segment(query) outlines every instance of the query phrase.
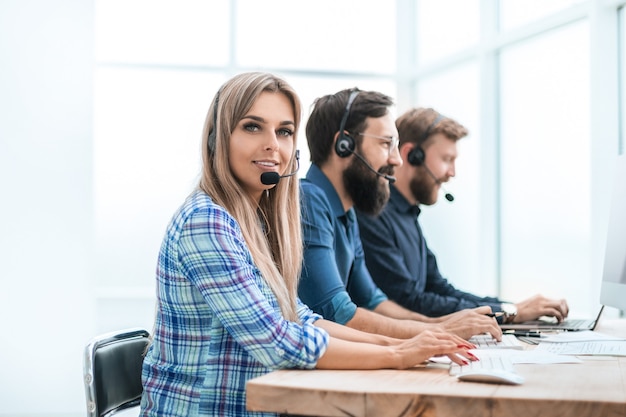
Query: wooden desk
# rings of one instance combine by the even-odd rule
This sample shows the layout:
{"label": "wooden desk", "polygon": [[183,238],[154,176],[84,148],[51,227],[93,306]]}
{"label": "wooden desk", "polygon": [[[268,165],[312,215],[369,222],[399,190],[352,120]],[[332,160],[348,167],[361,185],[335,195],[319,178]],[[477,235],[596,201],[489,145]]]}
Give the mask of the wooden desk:
{"label": "wooden desk", "polygon": [[[289,370],[277,371],[249,381],[247,385],[247,406],[249,410],[316,416],[367,416],[386,417],[397,416],[410,417],[487,416],[500,417],[531,416],[626,417],[626,357],[581,357],[583,364],[555,364],[545,365],[519,364],[515,367],[526,380],[523,385],[515,386],[467,382],[461,382],[449,376],[447,369],[417,368],[407,370],[345,371],[315,370]],[[626,320],[615,320],[600,323],[598,331],[626,337]]]}

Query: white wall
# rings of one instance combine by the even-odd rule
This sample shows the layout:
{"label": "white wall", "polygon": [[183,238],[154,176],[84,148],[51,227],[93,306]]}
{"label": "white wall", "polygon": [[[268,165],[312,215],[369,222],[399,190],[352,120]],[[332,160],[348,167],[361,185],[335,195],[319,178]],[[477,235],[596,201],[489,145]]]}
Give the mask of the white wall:
{"label": "white wall", "polygon": [[85,0],[1,0],[0,5],[0,342],[0,416],[35,415],[85,415],[82,379],[82,355],[84,346],[93,333],[93,317],[90,285],[92,246],[92,108],[93,3]]}

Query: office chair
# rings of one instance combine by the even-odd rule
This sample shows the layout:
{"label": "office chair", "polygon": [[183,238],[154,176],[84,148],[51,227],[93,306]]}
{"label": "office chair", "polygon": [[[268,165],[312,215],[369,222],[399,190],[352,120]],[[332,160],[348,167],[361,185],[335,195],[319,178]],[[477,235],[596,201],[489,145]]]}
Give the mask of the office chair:
{"label": "office chair", "polygon": [[138,409],[143,389],[141,381],[141,375],[144,353],[149,341],[149,332],[141,328],[133,328],[104,334],[97,336],[91,340],[85,349],[83,368],[88,417],[106,417],[132,407],[136,408],[134,415],[138,415]]}

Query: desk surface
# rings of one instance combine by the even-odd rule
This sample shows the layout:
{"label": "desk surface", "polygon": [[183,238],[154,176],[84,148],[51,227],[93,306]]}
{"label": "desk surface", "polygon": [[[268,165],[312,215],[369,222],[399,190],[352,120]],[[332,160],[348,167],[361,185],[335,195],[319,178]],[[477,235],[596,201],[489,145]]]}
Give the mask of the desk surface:
{"label": "desk surface", "polygon": [[[449,376],[447,369],[441,369],[420,367],[407,370],[347,371],[315,370],[281,370],[250,380],[247,385],[247,405],[249,410],[320,416],[404,416],[498,416],[574,416],[579,417],[626,416],[626,357],[581,357],[583,364],[517,364],[516,369],[525,379],[525,384],[517,386],[463,382]],[[626,320],[600,321],[597,331],[626,337]]]}

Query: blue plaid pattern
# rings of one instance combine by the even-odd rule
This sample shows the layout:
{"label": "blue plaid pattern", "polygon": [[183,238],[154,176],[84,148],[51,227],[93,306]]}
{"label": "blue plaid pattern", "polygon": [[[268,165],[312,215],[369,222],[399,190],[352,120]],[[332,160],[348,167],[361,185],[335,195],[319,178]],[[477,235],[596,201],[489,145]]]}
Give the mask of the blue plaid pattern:
{"label": "blue plaid pattern", "polygon": [[319,317],[298,299],[298,313],[302,324],[285,321],[272,291],[263,279],[249,252],[238,224],[224,208],[215,204],[205,193],[198,191],[191,195],[173,217],[167,229],[159,254],[157,272],[157,307],[153,339],[143,364],[143,395],[141,405],[142,416],[260,416],[274,414],[248,412],[245,407],[245,383],[250,379],[280,368],[313,369],[327,347],[329,339],[327,332],[312,325]]}

